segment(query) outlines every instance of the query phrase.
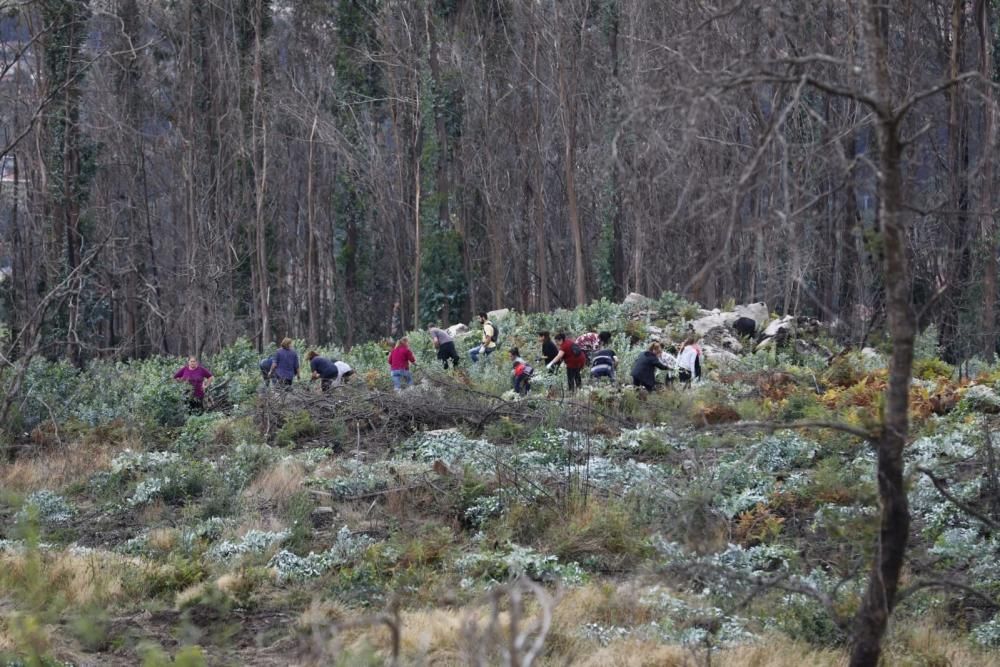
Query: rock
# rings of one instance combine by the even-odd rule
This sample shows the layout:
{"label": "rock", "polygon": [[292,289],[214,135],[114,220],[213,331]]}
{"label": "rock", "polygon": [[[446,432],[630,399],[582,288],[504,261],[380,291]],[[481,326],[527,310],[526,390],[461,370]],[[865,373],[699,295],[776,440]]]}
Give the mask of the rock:
{"label": "rock", "polygon": [[663,328],[651,325],[646,327],[646,331],[648,335],[653,336],[661,336],[663,333]]}
{"label": "rock", "polygon": [[823,346],[813,341],[797,338],[794,342],[794,348],[797,354],[804,356],[821,356],[829,358],[832,354],[830,350]]}
{"label": "rock", "polygon": [[770,338],[776,336],[779,332],[784,331],[789,335],[795,333],[795,325],[796,317],[787,315],[770,323],[764,330],[762,334],[762,338]]}
{"label": "rock", "polygon": [[819,334],[823,326],[822,322],[815,318],[806,316],[799,316],[795,318],[795,332],[799,335],[805,335],[814,336]]}
{"label": "rock", "polygon": [[325,506],[321,506],[312,510],[310,514],[310,519],[312,524],[315,529],[323,529],[332,526],[336,517],[336,511],[331,507]]}
{"label": "rock", "polygon": [[462,323],[458,323],[447,328],[447,333],[454,338],[461,337],[471,332],[468,326]]}
{"label": "rock", "polygon": [[721,326],[709,330],[703,337],[704,343],[713,347],[718,348],[737,354],[741,353],[743,349],[742,345],[736,337],[732,335],[728,328]]}
{"label": "rock", "polygon": [[733,312],[735,316],[734,320],[740,317],[747,317],[755,321],[759,330],[765,326],[769,320],[770,316],[766,303],[762,302],[752,304],[738,305],[734,308]]}
{"label": "rock", "polygon": [[699,337],[703,336],[713,329],[727,326],[726,317],[726,313],[716,313],[707,315],[693,321],[689,325]]}
{"label": "rock", "polygon": [[652,300],[646,296],[633,292],[627,295],[623,301],[623,305],[632,306],[648,306]]}
{"label": "rock", "polygon": [[738,356],[734,353],[728,350],[710,345],[702,345],[702,352],[704,357],[707,361],[711,361],[718,366],[726,366],[733,362],[738,361]]}
{"label": "rock", "polygon": [[505,318],[509,315],[511,311],[507,307],[502,309],[494,310],[487,312],[487,318],[492,321]]}

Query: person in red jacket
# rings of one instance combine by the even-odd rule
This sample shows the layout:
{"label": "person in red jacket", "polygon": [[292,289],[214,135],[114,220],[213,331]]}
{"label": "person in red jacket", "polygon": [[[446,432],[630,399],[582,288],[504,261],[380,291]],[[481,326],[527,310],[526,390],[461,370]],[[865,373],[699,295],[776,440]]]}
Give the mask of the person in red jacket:
{"label": "person in red jacket", "polygon": [[555,336],[555,341],[559,348],[559,353],[547,366],[550,370],[561,361],[566,365],[568,388],[571,393],[582,386],[581,370],[587,365],[586,353],[576,345],[574,340],[561,332]]}
{"label": "person in red jacket", "polygon": [[415,364],[416,362],[414,355],[408,346],[408,339],[404,336],[397,343],[390,353],[388,359],[391,372],[391,378],[395,391],[399,392],[406,386],[411,386],[413,383],[412,374],[410,370],[410,364]]}
{"label": "person in red jacket", "polygon": [[518,394],[524,396],[530,391],[530,385],[531,377],[535,370],[521,358],[517,347],[512,347],[509,352],[513,368],[512,372],[513,390]]}

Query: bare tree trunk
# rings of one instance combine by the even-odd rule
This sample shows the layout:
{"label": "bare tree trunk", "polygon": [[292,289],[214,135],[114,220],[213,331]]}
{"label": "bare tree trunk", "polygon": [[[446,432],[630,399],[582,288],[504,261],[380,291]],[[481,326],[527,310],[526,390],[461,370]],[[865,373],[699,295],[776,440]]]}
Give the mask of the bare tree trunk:
{"label": "bare tree trunk", "polygon": [[420,294],[419,296],[421,265],[421,175],[422,131],[420,113],[420,97],[419,85],[417,85],[414,118],[413,175],[414,190],[413,197],[414,249],[413,288],[413,329],[420,329]]}
{"label": "bare tree trunk", "polygon": [[317,253],[318,255],[315,220],[314,181],[315,163],[314,159],[315,151],[315,137],[318,121],[318,115],[314,114],[313,122],[310,130],[307,166],[307,189],[306,193],[307,205],[307,225],[308,231],[307,250],[306,283],[308,310],[308,333],[310,344],[314,345],[319,343],[318,319],[319,315],[319,286]]}
{"label": "bare tree trunk", "polygon": [[882,430],[877,442],[877,475],[881,510],[879,538],[862,604],[857,613],[850,661],[851,667],[876,667],[881,653],[881,642],[894,607],[908,540],[910,519],[904,476],[903,450],[908,434],[909,421],[908,402],[916,325],[911,300],[912,290],[907,252],[902,169],[902,147],[899,135],[899,118],[893,106],[888,61],[888,12],[883,10],[878,0],[866,0],[863,26],[870,81],[876,108],[879,164],[880,220],[884,253],[888,327],[893,346],[889,367],[889,382],[886,392]]}
{"label": "bare tree trunk", "polygon": [[979,38],[979,51],[980,71],[984,83],[983,120],[984,128],[982,182],[979,197],[981,247],[983,255],[983,301],[979,348],[985,359],[992,360],[996,353],[997,339],[996,311],[998,280],[996,225],[993,215],[993,192],[995,128],[995,99],[992,84],[994,77],[994,68],[992,48],[992,32],[990,18],[990,3],[985,0],[976,0],[975,14]]}
{"label": "bare tree trunk", "polygon": [[542,142],[541,87],[538,72],[538,38],[536,34],[533,38],[532,66],[534,74],[533,99],[532,111],[533,115],[534,141],[535,145],[532,157],[533,177],[533,213],[535,232],[536,267],[538,296],[537,307],[542,311],[548,311],[550,306],[547,249],[545,229],[544,170]]}
{"label": "bare tree trunk", "polygon": [[[254,7],[254,50],[251,140],[256,180],[255,187],[255,233],[259,307],[260,311],[261,335],[257,349],[262,352],[264,344],[270,339],[269,298],[270,291],[268,276],[266,248],[267,243],[264,213],[267,178],[267,123],[263,113],[263,60],[262,29],[263,11],[262,0],[256,0]],[[258,127],[261,135],[258,139]]]}
{"label": "bare tree trunk", "polygon": [[584,253],[583,233],[579,216],[575,173],[576,169],[577,119],[577,88],[579,43],[586,21],[582,19],[578,34],[575,28],[571,40],[573,46],[566,55],[560,52],[566,48],[561,44],[556,43],[556,54],[558,71],[559,99],[564,138],[564,174],[568,213],[568,218],[574,253],[574,264],[575,300],[578,306],[585,304],[587,299],[587,277]]}

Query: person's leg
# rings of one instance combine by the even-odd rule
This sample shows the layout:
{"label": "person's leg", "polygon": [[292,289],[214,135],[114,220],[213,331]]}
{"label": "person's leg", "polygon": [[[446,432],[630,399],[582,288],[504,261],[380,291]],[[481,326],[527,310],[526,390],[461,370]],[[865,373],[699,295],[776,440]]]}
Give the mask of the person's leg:
{"label": "person's leg", "polygon": [[321,378],[321,391],[325,392],[329,391],[333,384],[333,378]]}
{"label": "person's leg", "polygon": [[472,363],[475,364],[478,362],[479,356],[479,346],[473,348],[469,351],[469,355]]}
{"label": "person's leg", "polygon": [[406,387],[410,387],[413,385],[413,381],[412,372],[408,370],[404,370],[406,371],[402,371],[402,382]]}
{"label": "person's leg", "polygon": [[458,355],[454,342],[447,344],[449,345],[450,357],[452,360],[454,368],[458,368],[460,359],[459,353]]}
{"label": "person's leg", "polygon": [[575,392],[582,384],[581,373],[581,369],[567,367],[567,377],[569,392]]}
{"label": "person's leg", "polygon": [[395,391],[397,392],[401,391],[401,383],[402,371],[392,370],[390,375],[393,386]]}

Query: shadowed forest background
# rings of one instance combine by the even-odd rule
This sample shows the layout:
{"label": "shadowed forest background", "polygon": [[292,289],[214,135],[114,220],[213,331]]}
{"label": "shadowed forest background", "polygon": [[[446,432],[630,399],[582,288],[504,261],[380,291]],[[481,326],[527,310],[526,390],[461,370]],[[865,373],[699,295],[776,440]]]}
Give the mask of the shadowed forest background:
{"label": "shadowed forest background", "polygon": [[[504,664],[785,665],[996,664],[1000,642],[1000,468],[994,444],[1000,410],[997,313],[996,136],[1000,0],[639,1],[635,0],[0,0],[0,664],[313,664]],[[535,344],[541,329],[608,340],[598,358],[622,358],[617,377],[578,382],[580,367],[545,374]],[[261,354],[285,336],[286,345],[344,362],[356,371],[350,385],[310,384],[292,367],[276,392]],[[478,311],[493,311],[504,350],[475,362],[481,331],[455,330],[455,356],[473,364],[441,369],[426,325],[470,322]],[[417,386],[393,392],[385,354],[407,330],[412,347]],[[680,358],[705,359],[697,381],[675,384],[658,351],[681,341]],[[219,381],[183,387],[170,381],[185,355],[200,355]],[[574,364],[587,362],[579,338],[562,343]]]}
{"label": "shadowed forest background", "polygon": [[[852,2],[703,2],[444,0],[401,2],[393,0],[161,2],[42,0],[3,4],[0,133],[4,170],[0,185],[4,319],[25,347],[72,358],[213,352],[244,334],[261,344],[288,335],[347,345],[390,333],[394,303],[404,326],[469,320],[476,311],[502,307],[542,312],[635,291],[656,296],[668,289],[709,306],[765,300],[776,311],[818,316],[855,343],[884,324],[883,268],[874,155],[876,144],[859,10]],[[995,97],[996,8],[992,0],[893,3],[883,10],[890,95],[909,107],[900,127],[908,254],[913,268],[913,301],[921,326],[936,322],[948,361],[993,354],[996,346]]]}

